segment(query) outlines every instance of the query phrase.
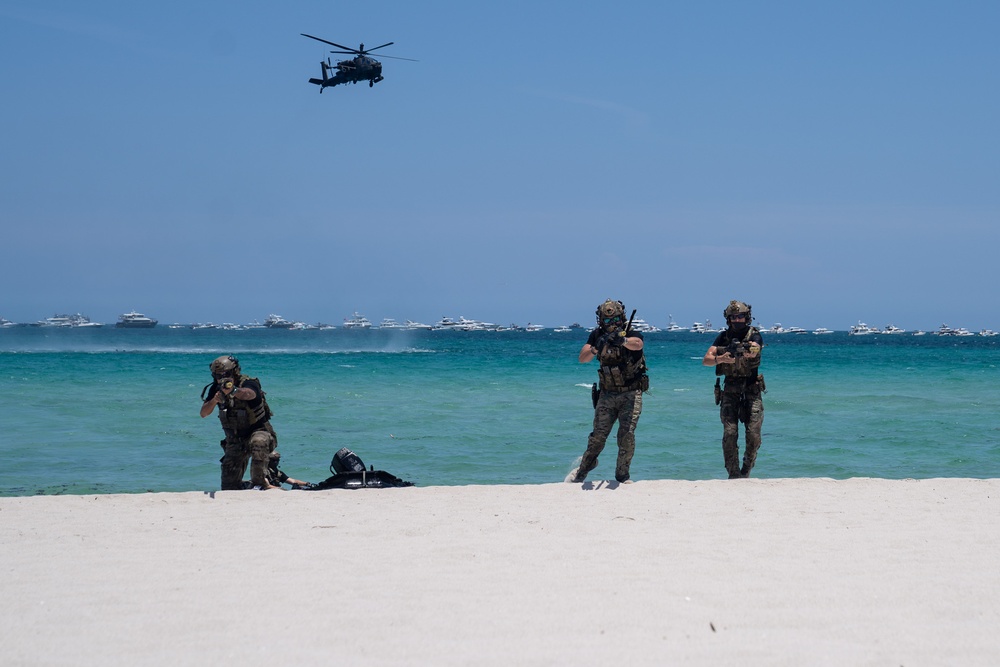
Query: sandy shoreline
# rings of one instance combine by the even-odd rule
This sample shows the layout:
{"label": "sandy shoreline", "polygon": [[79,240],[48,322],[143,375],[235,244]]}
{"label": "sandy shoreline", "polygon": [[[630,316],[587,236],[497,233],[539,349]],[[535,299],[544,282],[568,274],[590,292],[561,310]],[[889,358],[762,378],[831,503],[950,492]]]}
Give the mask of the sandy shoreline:
{"label": "sandy shoreline", "polygon": [[632,484],[440,487],[320,492],[235,492],[0,498],[0,548],[4,665],[217,664],[248,660],[356,665],[555,665],[597,661],[663,664],[993,665],[1000,661],[1000,480],[755,479],[735,481],[642,481]]}

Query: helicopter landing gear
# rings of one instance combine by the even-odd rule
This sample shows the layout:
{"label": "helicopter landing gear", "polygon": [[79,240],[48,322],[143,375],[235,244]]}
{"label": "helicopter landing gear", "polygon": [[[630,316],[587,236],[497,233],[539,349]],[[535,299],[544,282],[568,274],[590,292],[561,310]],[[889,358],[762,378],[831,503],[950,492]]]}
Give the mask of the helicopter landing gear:
{"label": "helicopter landing gear", "polygon": [[369,83],[370,88],[374,86],[374,80],[371,80]]}

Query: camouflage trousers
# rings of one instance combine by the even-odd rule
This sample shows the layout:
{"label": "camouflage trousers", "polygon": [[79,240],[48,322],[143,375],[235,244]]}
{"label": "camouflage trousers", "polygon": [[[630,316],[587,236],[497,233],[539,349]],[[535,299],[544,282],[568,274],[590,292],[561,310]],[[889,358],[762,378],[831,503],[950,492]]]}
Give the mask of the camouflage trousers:
{"label": "camouflage trousers", "polygon": [[[761,445],[761,431],[764,413],[763,402],[759,391],[749,390],[744,392],[725,391],[722,395],[720,406],[720,416],[724,429],[722,443],[725,467],[730,479],[748,477],[755,464],[757,453]],[[745,426],[745,449],[742,464],[740,466],[738,443],[738,422],[743,422]]]}
{"label": "camouflage trousers", "polygon": [[264,486],[271,455],[276,452],[277,436],[270,423],[265,423],[263,427],[251,433],[248,437],[242,438],[230,433],[221,443],[224,453],[221,459],[221,490],[238,490],[243,488],[243,478],[249,462],[251,475],[251,486]]}
{"label": "camouflage trousers", "polygon": [[619,392],[610,392],[602,389],[596,406],[592,432],[589,434],[587,447],[574,480],[581,483],[590,471],[598,466],[598,457],[604,448],[615,422],[619,424],[617,434],[618,453],[615,471],[616,481],[625,482],[630,478],[630,465],[634,454],[635,444],[635,431],[642,407],[642,392],[638,390]]}

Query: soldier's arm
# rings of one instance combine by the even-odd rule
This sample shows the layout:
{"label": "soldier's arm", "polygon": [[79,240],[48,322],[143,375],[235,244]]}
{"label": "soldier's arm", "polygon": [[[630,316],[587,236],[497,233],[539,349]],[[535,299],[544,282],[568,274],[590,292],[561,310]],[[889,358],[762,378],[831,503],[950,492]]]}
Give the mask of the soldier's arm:
{"label": "soldier's arm", "polygon": [[203,402],[200,411],[200,416],[204,418],[211,414],[214,410],[215,407],[220,401],[221,392],[216,392]]}
{"label": "soldier's arm", "polygon": [[594,359],[598,352],[597,348],[586,342],[581,349],[578,358],[580,363],[587,363]]}
{"label": "soldier's arm", "polygon": [[638,351],[642,350],[644,346],[644,342],[642,338],[634,337],[627,337],[623,345],[627,349],[634,351]]}

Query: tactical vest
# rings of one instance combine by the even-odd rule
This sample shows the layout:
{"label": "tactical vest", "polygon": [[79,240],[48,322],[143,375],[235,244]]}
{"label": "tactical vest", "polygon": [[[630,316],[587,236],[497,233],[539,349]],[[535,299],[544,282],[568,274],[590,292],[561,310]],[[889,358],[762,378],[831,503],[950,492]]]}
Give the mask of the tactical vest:
{"label": "tactical vest", "polygon": [[[757,376],[757,370],[760,366],[761,356],[759,354],[754,357],[743,356],[736,359],[736,362],[732,364],[722,364],[716,365],[715,370],[717,376],[723,375],[727,378],[751,378]],[[759,334],[759,329],[755,327],[749,326],[741,341],[745,345],[749,343],[751,339],[755,334]],[[728,340],[732,341],[733,337]]]}
{"label": "tactical vest", "polygon": [[637,355],[623,347],[606,347],[599,358],[600,366],[598,370],[601,390],[613,392],[636,390],[645,390],[649,387],[646,375],[647,368],[645,363],[644,352]]}
{"label": "tactical vest", "polygon": [[[245,437],[254,431],[260,428],[271,418],[272,414],[266,400],[265,394],[261,388],[260,393],[260,402],[254,407],[249,402],[236,398],[228,398],[219,405],[218,415],[223,428],[227,436]],[[246,381],[254,380],[260,388],[259,379],[241,376],[236,388],[241,388]]]}

